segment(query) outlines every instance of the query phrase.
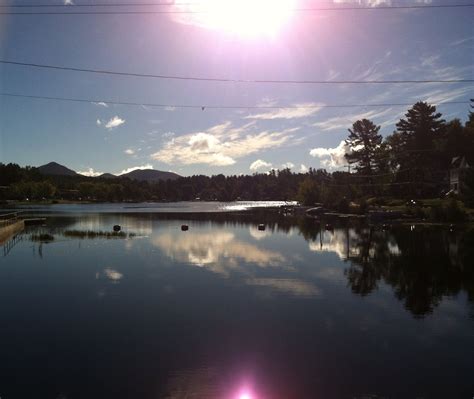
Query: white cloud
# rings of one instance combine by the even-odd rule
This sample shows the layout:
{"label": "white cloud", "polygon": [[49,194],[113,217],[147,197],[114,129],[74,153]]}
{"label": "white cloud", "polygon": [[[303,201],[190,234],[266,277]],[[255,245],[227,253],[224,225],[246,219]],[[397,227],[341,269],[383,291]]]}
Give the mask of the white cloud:
{"label": "white cloud", "polygon": [[323,148],[321,147],[312,149],[310,152],[311,156],[322,159],[321,164],[322,165],[331,169],[338,168],[347,165],[347,161],[345,157],[345,153],[350,153],[350,149],[343,139],[336,148]]}
{"label": "white cloud", "polygon": [[321,109],[323,104],[311,103],[301,103],[289,108],[280,108],[259,114],[249,115],[244,118],[245,119],[267,120],[282,119],[294,119],[307,117],[315,114]]}
{"label": "white cloud", "polygon": [[74,5],[74,2],[71,0],[64,0],[64,5]]}
{"label": "white cloud", "polygon": [[125,120],[117,116],[115,116],[109,120],[105,125],[106,128],[110,130],[111,130],[124,124],[125,122]]}
{"label": "white cloud", "polygon": [[124,153],[128,155],[134,155],[135,153],[135,151],[134,150],[129,148],[129,149],[124,150]]}
{"label": "white cloud", "polygon": [[125,169],[118,173],[117,174],[117,175],[121,175],[132,172],[132,171],[139,170],[149,169],[153,169],[153,165],[151,164],[146,164],[144,165],[132,167]]}
{"label": "white cloud", "polygon": [[272,164],[267,162],[260,159],[259,159],[255,161],[250,165],[250,170],[252,171],[256,171],[263,168],[264,169],[270,169],[272,166]]}
{"label": "white cloud", "polygon": [[108,108],[108,104],[104,102],[93,102],[94,105],[101,106],[107,108]]}
{"label": "white cloud", "polygon": [[296,129],[288,129],[280,131],[256,131],[255,121],[239,127],[234,127],[230,121],[210,128],[203,132],[190,133],[179,137],[174,137],[167,141],[159,151],[152,154],[152,158],[168,164],[179,164],[183,165],[198,164],[205,164],[219,166],[233,165],[237,159],[264,150],[278,147],[288,143]]}
{"label": "white cloud", "polygon": [[95,177],[99,176],[104,173],[102,172],[95,171],[93,168],[88,168],[87,170],[83,171],[79,171],[76,173],[89,177]]}
{"label": "white cloud", "polygon": [[97,119],[96,122],[97,125],[100,126],[102,125],[102,121],[99,119]]}
{"label": "white cloud", "polygon": [[300,172],[303,173],[307,173],[309,170],[309,168],[303,164],[301,164],[300,168]]}
{"label": "white cloud", "polygon": [[287,162],[281,165],[282,169],[286,169],[287,168],[291,169],[294,168],[295,165],[291,162]]}
{"label": "white cloud", "polygon": [[252,278],[245,281],[248,285],[266,288],[271,290],[280,292],[285,294],[289,294],[293,296],[304,297],[312,297],[322,295],[322,291],[318,287],[313,284],[306,281],[295,279],[269,278]]}

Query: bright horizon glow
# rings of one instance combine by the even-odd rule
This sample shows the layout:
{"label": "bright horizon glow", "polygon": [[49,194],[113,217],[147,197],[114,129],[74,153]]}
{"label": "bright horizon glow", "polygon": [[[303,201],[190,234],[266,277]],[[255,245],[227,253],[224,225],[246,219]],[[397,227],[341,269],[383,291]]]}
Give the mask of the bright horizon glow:
{"label": "bright horizon glow", "polygon": [[252,396],[250,394],[246,393],[242,393],[239,397],[239,399],[252,399]]}
{"label": "bright horizon glow", "polygon": [[278,31],[290,17],[295,6],[295,0],[193,0],[197,4],[176,5],[177,9],[181,11],[185,11],[196,12],[196,14],[184,15],[178,15],[177,19],[181,22],[227,32],[246,37],[267,36],[272,36],[276,35]]}

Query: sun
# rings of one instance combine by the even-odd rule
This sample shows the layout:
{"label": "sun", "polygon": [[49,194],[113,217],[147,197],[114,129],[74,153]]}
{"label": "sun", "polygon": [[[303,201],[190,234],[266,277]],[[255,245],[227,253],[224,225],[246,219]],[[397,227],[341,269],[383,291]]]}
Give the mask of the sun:
{"label": "sun", "polygon": [[275,36],[281,28],[289,19],[295,6],[295,0],[194,0],[181,5],[178,0],[175,6],[179,12],[185,12],[177,15],[180,22],[187,23],[242,36],[250,37],[263,36]]}

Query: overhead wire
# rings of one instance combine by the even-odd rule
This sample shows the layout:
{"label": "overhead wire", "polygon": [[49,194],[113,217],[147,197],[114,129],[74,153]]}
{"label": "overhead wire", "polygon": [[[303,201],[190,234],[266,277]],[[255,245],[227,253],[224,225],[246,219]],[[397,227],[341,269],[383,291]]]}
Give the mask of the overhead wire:
{"label": "overhead wire", "polygon": [[[23,11],[19,12],[13,11],[1,11],[0,15],[119,15],[148,14],[152,15],[167,14],[199,14],[212,13],[212,10],[179,10],[175,9],[171,10],[161,10],[157,11],[153,10],[139,11],[76,11],[72,10],[77,6],[73,4],[51,5],[41,4],[39,5],[18,5],[22,8],[50,7],[62,7],[70,9],[72,11]],[[302,13],[308,12],[341,11],[360,11],[364,10],[377,11],[397,10],[424,9],[440,10],[449,9],[472,8],[474,4],[429,4],[427,5],[409,5],[387,6],[355,6],[307,7],[291,9],[288,11]],[[81,7],[133,7],[140,6],[153,7],[161,4],[151,4],[142,3],[141,5],[128,3],[129,4],[109,4],[111,5],[97,4],[81,5]],[[1,8],[21,8],[19,7],[6,5]],[[170,6],[186,4],[168,4]],[[197,4],[187,4],[195,6]]]}
{"label": "overhead wire", "polygon": [[[250,110],[267,109],[311,109],[334,108],[371,108],[403,106],[412,106],[412,103],[395,103],[373,104],[334,104],[296,105],[273,105],[269,106],[263,105],[226,105],[192,104],[153,103],[142,102],[120,101],[105,99],[92,99],[65,97],[44,96],[5,92],[0,92],[0,96],[24,98],[42,100],[58,101],[82,103],[97,104],[103,103],[109,105],[138,106],[144,107],[196,109],[200,109],[203,111],[207,109],[246,109]],[[451,101],[447,102],[442,102],[432,105],[465,105],[471,103],[468,101]]]}
{"label": "overhead wire", "polygon": [[34,68],[57,70],[108,75],[122,76],[144,78],[164,79],[171,80],[201,81],[208,82],[233,83],[264,84],[322,84],[326,85],[333,84],[430,84],[434,83],[439,84],[470,83],[474,83],[474,79],[438,79],[416,80],[321,80],[290,80],[284,79],[280,80],[258,79],[238,79],[211,77],[187,76],[156,74],[148,74],[132,72],[115,71],[111,70],[87,68],[71,67],[47,64],[31,63],[0,59],[0,64],[20,66]]}

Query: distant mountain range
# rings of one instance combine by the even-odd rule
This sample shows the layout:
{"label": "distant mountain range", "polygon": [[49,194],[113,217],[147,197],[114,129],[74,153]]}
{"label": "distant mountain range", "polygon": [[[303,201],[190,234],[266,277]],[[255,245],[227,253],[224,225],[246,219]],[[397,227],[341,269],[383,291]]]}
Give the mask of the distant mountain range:
{"label": "distant mountain range", "polygon": [[[101,175],[97,176],[97,178],[104,178],[108,179],[121,178],[125,177],[134,180],[140,181],[157,182],[163,180],[174,180],[182,177],[176,173],[149,169],[138,169],[128,173],[117,176],[110,173],[105,173]],[[39,167],[38,168],[41,174],[53,176],[81,176],[77,172],[55,162],[51,162]]]}

